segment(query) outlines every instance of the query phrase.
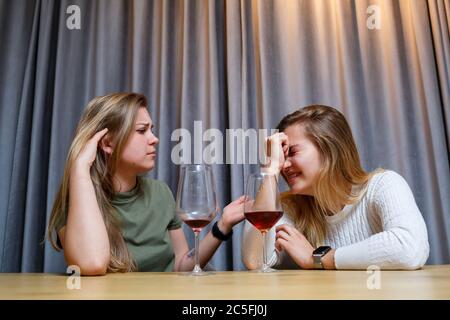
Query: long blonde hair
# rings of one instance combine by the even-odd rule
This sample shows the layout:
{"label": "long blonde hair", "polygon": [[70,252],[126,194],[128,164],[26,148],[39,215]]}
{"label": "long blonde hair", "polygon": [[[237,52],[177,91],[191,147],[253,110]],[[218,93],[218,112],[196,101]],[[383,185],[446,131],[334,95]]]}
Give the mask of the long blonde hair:
{"label": "long blonde hair", "polygon": [[63,178],[53,206],[47,231],[47,235],[53,247],[58,251],[62,248],[56,243],[56,232],[62,227],[61,222],[66,220],[69,206],[69,185],[70,173],[75,161],[83,148],[96,132],[108,127],[108,136],[114,143],[115,147],[110,156],[98,146],[96,158],[90,170],[91,177],[95,191],[96,198],[107,230],[110,246],[110,262],[108,268],[108,272],[124,272],[136,270],[136,265],[127,247],[121,231],[120,223],[112,204],[112,200],[114,195],[113,178],[117,168],[119,159],[125,145],[133,130],[139,108],[148,106],[146,98],[140,94],[123,92],[125,93],[113,93],[108,95],[97,97],[90,101],[85,110],[79,123],[72,143],[69,150],[65,166]]}
{"label": "long blonde hair", "polygon": [[[294,220],[297,229],[304,234],[314,247],[322,245],[326,235],[326,221],[325,216],[340,211],[343,204],[354,204],[364,195],[368,182],[373,175],[382,170],[376,170],[370,173],[365,172],[361,165],[356,145],[350,128],[343,114],[334,108],[322,105],[310,105],[285,116],[276,127],[280,132],[293,125],[301,125],[306,135],[316,146],[321,156],[322,164],[314,189],[314,196],[301,195],[288,192],[282,194],[281,199],[287,214]],[[356,192],[352,194],[352,187],[356,187]]]}

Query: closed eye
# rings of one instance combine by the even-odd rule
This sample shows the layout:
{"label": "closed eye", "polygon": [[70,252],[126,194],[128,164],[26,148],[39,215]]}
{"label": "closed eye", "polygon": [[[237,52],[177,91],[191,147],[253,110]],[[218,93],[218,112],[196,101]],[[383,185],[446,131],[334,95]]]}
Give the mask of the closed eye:
{"label": "closed eye", "polygon": [[150,127],[150,131],[153,132],[154,126],[153,124],[151,127],[147,124],[147,125],[136,130],[139,134],[145,134],[145,133]]}
{"label": "closed eye", "polygon": [[147,131],[148,127],[149,126],[143,126],[145,127],[141,127],[136,130],[138,133],[143,134]]}

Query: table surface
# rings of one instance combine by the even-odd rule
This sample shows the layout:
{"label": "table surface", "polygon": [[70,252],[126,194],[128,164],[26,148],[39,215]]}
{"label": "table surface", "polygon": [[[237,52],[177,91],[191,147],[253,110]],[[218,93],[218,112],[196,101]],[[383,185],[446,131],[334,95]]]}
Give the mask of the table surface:
{"label": "table surface", "polygon": [[[0,299],[134,299],[195,300],[199,299],[214,300],[218,299],[234,300],[323,299],[450,299],[450,265],[436,265],[413,271],[344,271],[294,270],[279,271],[273,274],[250,272],[216,272],[209,276],[195,277],[180,273],[138,273],[110,274],[98,277],[77,277],[62,274],[30,273],[0,273]],[[79,283],[79,289],[75,288]]]}

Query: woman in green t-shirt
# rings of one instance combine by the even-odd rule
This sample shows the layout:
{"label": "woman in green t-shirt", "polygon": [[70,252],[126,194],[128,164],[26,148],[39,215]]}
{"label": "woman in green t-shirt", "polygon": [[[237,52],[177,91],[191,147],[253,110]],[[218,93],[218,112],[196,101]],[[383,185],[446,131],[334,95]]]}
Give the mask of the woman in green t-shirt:
{"label": "woman in green t-shirt", "polygon": [[[48,228],[48,236],[53,246],[58,250],[63,249],[67,265],[77,265],[83,275],[102,275],[108,272],[146,271],[189,271],[193,269],[194,263],[179,219],[175,214],[173,197],[167,185],[159,181],[138,176],[152,169],[155,165],[157,138],[152,131],[153,125],[148,110],[145,96],[134,93],[116,93],[94,98],[88,105],[77,128],[75,137],[70,147],[62,181],[52,211]],[[218,223],[219,230],[224,234],[230,233],[233,226],[244,219],[242,207],[243,196],[224,208],[223,213]],[[209,232],[200,243],[200,264],[205,266],[222,241]]]}

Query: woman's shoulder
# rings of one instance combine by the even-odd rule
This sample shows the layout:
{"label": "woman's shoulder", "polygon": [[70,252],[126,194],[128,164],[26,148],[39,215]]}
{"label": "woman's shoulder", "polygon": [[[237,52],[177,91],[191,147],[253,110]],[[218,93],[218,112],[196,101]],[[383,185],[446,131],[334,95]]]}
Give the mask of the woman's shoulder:
{"label": "woman's shoulder", "polygon": [[372,199],[373,198],[382,193],[391,192],[400,192],[405,189],[410,190],[409,186],[407,182],[403,176],[396,172],[392,170],[382,170],[378,169],[373,175],[370,179],[368,185],[368,193]]}
{"label": "woman's shoulder", "polygon": [[402,183],[406,182],[404,178],[398,173],[392,170],[383,169],[379,169],[374,172],[374,173],[369,182],[369,185],[374,185],[392,183]]}
{"label": "woman's shoulder", "polygon": [[146,177],[141,177],[140,179],[144,192],[148,192],[157,193],[168,194],[172,195],[172,193],[168,185],[163,181]]}

